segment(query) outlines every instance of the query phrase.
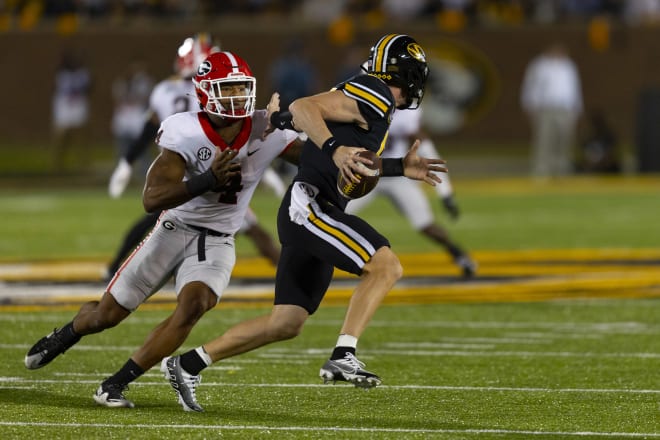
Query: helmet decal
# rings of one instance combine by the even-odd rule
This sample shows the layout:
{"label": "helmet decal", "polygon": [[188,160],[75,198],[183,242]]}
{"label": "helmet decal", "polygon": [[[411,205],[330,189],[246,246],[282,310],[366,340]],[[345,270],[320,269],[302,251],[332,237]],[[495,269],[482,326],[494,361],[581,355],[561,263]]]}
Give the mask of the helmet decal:
{"label": "helmet decal", "polygon": [[410,55],[414,58],[421,62],[426,62],[426,57],[425,53],[423,49],[419,44],[415,42],[416,43],[411,43],[407,46],[407,50]]}
{"label": "helmet decal", "polygon": [[202,76],[204,76],[211,72],[212,66],[210,62],[211,61],[205,60],[200,65],[197,72],[197,75]]}

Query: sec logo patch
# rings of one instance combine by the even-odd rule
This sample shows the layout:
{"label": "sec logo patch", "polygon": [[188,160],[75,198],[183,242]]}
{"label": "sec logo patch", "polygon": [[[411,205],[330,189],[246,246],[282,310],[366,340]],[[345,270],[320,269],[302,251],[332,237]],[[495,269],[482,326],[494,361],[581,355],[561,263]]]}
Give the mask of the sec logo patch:
{"label": "sec logo patch", "polygon": [[212,154],[211,150],[207,147],[201,147],[197,152],[197,156],[199,160],[205,161],[211,158]]}

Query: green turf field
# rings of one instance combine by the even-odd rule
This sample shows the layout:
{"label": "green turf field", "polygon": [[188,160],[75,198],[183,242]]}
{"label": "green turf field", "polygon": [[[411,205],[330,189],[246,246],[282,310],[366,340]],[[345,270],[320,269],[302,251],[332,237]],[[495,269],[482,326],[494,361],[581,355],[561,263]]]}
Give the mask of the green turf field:
{"label": "green turf field", "polygon": [[[383,200],[371,206],[363,215],[390,238],[409,276],[437,276],[435,284],[396,288],[360,340],[359,357],[384,378],[383,386],[366,392],[346,385],[322,385],[316,374],[335,342],[350,290],[334,292],[307,324],[300,337],[219,363],[205,372],[198,394],[206,413],[184,413],[156,368],[132,385],[127,396],[137,404],[134,410],[114,410],[96,406],[91,397],[100,382],[122,365],[149,332],[167,314],[171,304],[147,304],[118,327],[85,339],[43,370],[27,371],[22,359],[33,342],[72,317],[78,305],[0,306],[0,352],[6,367],[0,378],[0,433],[3,439],[46,438],[201,438],[518,439],[660,439],[660,329],[658,265],[660,202],[659,177],[615,178],[583,177],[542,183],[521,179],[457,179],[454,184],[463,214],[457,223],[449,222],[437,201],[433,207],[454,238],[480,258],[482,279],[461,284],[445,276],[455,270],[438,247],[420,237]],[[0,231],[0,262],[79,260],[106,261],[115,249],[123,232],[141,211],[137,187],[120,200],[109,200],[104,188],[74,189],[57,187],[0,190],[4,224]],[[182,349],[196,346],[236,322],[268,311],[267,305],[224,302],[201,320]],[[253,206],[266,226],[274,233],[274,214],[279,202],[266,191],[258,192]],[[239,259],[256,255],[247,240],[237,239]],[[21,282],[8,282],[5,287],[21,291]]]}
{"label": "green turf field", "polygon": [[[175,395],[155,368],[133,385],[126,395],[137,403],[134,410],[97,407],[91,396],[100,382],[123,363],[147,333],[166,313],[161,311],[141,309],[120,326],[87,338],[42,370],[27,371],[21,361],[31,342],[71,317],[71,311],[0,313],[0,353],[6,365],[0,381],[0,428],[3,438],[114,438],[150,439],[155,438],[252,438],[471,439],[660,438],[660,355],[657,342],[660,335],[656,300],[573,300],[534,303],[397,305],[382,307],[361,340],[361,358],[385,380],[381,387],[367,391],[340,384],[323,386],[317,374],[335,340],[345,308],[325,306],[311,319],[300,337],[216,364],[205,372],[198,394],[205,413],[184,413],[176,402]],[[268,310],[222,306],[203,317],[184,346],[192,347],[238,321]]]}
{"label": "green turf field", "polygon": [[[656,233],[660,216],[660,178],[632,178],[582,177],[553,182],[537,183],[527,179],[472,179],[454,182],[462,215],[458,222],[452,224],[434,196],[433,204],[439,222],[445,225],[454,239],[471,250],[506,249],[618,248],[660,248],[660,233]],[[0,189],[0,205],[4,214],[0,237],[0,261],[59,259],[108,259],[116,249],[123,234],[143,213],[139,191],[136,187],[119,200],[110,200],[104,187],[85,189],[54,187]],[[413,231],[388,202],[379,199],[362,214],[390,239],[396,252],[436,252],[438,247]],[[265,227],[275,234],[274,216],[280,201],[266,190],[258,190],[252,204]],[[238,256],[255,256],[255,250],[247,239],[238,239]]]}

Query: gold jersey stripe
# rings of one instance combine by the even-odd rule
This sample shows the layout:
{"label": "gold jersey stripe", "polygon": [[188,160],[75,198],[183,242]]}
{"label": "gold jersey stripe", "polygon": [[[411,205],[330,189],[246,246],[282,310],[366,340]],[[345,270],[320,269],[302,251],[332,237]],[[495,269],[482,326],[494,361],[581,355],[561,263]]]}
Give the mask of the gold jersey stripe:
{"label": "gold jersey stripe", "polygon": [[367,92],[366,90],[360,89],[349,83],[346,83],[345,89],[348,93],[352,94],[365,100],[369,103],[381,110],[381,112],[386,113],[389,108],[388,103],[379,98],[373,94]]}
{"label": "gold jersey stripe", "polygon": [[389,129],[385,134],[378,150],[376,153],[380,157],[382,153],[385,148],[389,133]]}

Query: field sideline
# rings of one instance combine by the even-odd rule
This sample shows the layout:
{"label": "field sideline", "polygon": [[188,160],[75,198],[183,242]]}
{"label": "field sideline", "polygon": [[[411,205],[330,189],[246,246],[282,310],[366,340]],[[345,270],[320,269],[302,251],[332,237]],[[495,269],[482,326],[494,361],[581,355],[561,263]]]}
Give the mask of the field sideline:
{"label": "field sideline", "polygon": [[[478,277],[469,281],[461,278],[445,254],[405,254],[400,256],[404,269],[405,276],[386,299],[386,303],[536,301],[566,298],[639,298],[660,296],[660,250],[648,249],[627,250],[613,249],[575,249],[567,250],[486,251],[473,254],[480,264]],[[100,277],[103,267],[102,262],[78,261],[51,262],[0,264],[0,294],[1,308],[24,307],[32,309],[39,306],[72,305],[98,298],[103,289]],[[238,259],[230,285],[223,299],[231,304],[243,302],[269,304],[272,296],[275,269],[263,258]],[[331,303],[344,303],[350,295],[355,279],[352,275],[338,271],[325,301]],[[173,303],[176,296],[169,285],[150,300],[151,304]]]}

